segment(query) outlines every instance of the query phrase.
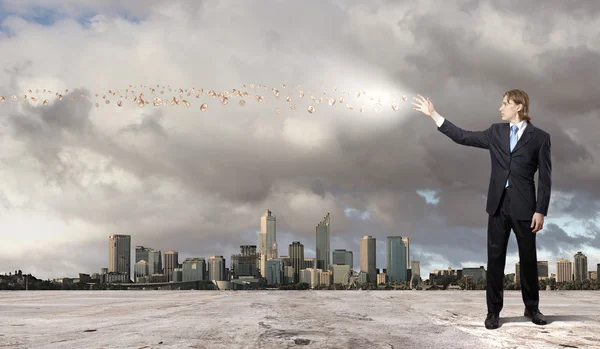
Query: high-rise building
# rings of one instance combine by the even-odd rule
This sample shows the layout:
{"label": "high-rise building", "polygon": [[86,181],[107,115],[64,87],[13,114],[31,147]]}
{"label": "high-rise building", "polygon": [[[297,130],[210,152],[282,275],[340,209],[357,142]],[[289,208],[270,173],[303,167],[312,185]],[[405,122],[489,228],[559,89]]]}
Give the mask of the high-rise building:
{"label": "high-rise building", "polygon": [[332,253],[332,264],[335,265],[345,265],[346,263],[346,250],[344,249],[334,249]]}
{"label": "high-rise building", "polygon": [[303,269],[307,269],[309,268],[317,270],[316,269],[316,258],[304,258],[303,266],[302,266],[301,270]]}
{"label": "high-rise building", "polygon": [[126,279],[130,279],[131,271],[131,235],[114,234],[109,236],[109,265],[108,272],[113,273],[127,273]]}
{"label": "high-rise building", "polygon": [[231,264],[232,274],[234,278],[238,278],[241,276],[251,276],[260,277],[260,271],[258,267],[260,260],[257,254],[257,245],[241,245],[240,248],[240,254],[235,254],[231,256]]}
{"label": "high-rise building", "polygon": [[147,263],[149,259],[148,255],[150,250],[152,250],[153,249],[142,246],[136,246],[135,249],[135,263],[137,263],[142,260],[145,260]]}
{"label": "high-rise building", "polygon": [[360,242],[360,271],[367,273],[367,278],[368,282],[372,283],[376,283],[377,279],[376,262],[376,239],[369,235],[363,237]]}
{"label": "high-rise building", "polygon": [[187,281],[194,281],[205,280],[207,279],[206,272],[206,263],[204,258],[186,258],[182,265],[182,281],[186,282]]}
{"label": "high-rise building", "polygon": [[420,261],[416,261],[414,260],[412,261],[411,270],[411,284],[413,287],[419,284],[420,282]]}
{"label": "high-rise building", "polygon": [[350,270],[353,270],[353,264],[354,260],[353,253],[352,251],[346,251],[346,264],[350,266]]}
{"label": "high-rise building", "polygon": [[164,273],[167,277],[168,282],[173,281],[173,270],[179,266],[178,259],[178,252],[171,250],[168,251],[164,253]]}
{"label": "high-rise building", "polygon": [[577,281],[581,281],[587,279],[587,268],[588,264],[587,257],[581,252],[576,252],[578,253],[574,255],[574,280]]}
{"label": "high-rise building", "polygon": [[538,261],[537,264],[538,278],[548,278],[549,274],[549,268],[548,261]]}
{"label": "high-rise building", "polygon": [[291,265],[294,269],[294,283],[299,283],[299,270],[303,269],[304,257],[304,245],[297,241],[291,243],[288,248],[288,255],[291,261]]}
{"label": "high-rise building", "polygon": [[317,263],[316,268],[325,271],[329,268],[330,262],[330,215],[331,214],[327,213],[323,220],[316,226],[316,259]]}
{"label": "high-rise building", "polygon": [[563,259],[556,262],[556,282],[560,282],[571,281],[572,279],[572,263],[565,259]]}
{"label": "high-rise building", "polygon": [[142,259],[134,264],[134,280],[137,280],[138,277],[143,278],[149,276],[149,270],[147,261]]}
{"label": "high-rise building", "polygon": [[163,274],[162,254],[160,250],[152,249],[148,252],[148,259],[149,275],[159,274]]}
{"label": "high-rise building", "polygon": [[402,237],[403,242],[406,248],[406,263],[407,269],[409,269],[411,268],[410,257],[409,238],[410,237],[403,236],[405,237]]}
{"label": "high-rise building", "polygon": [[259,235],[259,243],[258,247],[259,251],[260,270],[262,276],[266,275],[266,260],[269,259],[274,258],[278,253],[276,249],[277,248],[276,239],[276,218],[270,210],[266,210],[261,219],[261,229]]}
{"label": "high-rise building", "polygon": [[406,255],[407,250],[407,246],[405,246],[405,239],[401,236],[388,236],[386,240],[386,266],[387,268],[386,273],[388,278],[388,282],[392,283],[395,282],[403,282],[407,281],[407,271],[408,267]]}
{"label": "high-rise building", "polygon": [[215,281],[226,281],[226,275],[225,260],[223,256],[211,256],[208,261],[208,280]]}
{"label": "high-rise building", "polygon": [[274,285],[283,283],[283,261],[280,259],[268,259],[266,269],[267,270],[265,278],[268,285]]}

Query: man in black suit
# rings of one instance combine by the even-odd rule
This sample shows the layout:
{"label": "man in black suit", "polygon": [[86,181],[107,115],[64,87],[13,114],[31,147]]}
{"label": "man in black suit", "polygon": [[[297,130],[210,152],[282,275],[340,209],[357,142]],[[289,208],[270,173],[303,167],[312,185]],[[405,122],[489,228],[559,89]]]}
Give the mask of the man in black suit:
{"label": "man in black suit", "polygon": [[[539,298],[536,244],[536,233],[542,229],[549,205],[551,190],[551,149],[550,134],[532,125],[529,115],[529,97],[523,90],[512,90],[505,92],[500,110],[501,119],[510,123],[494,123],[485,131],[467,131],[455,125],[437,113],[431,101],[421,96],[413,97],[416,101],[414,110],[418,110],[431,117],[436,123],[438,130],[458,144],[486,149],[490,152],[492,169],[488,191],[486,209],[488,215],[487,247],[488,259],[486,297],[488,310],[488,314],[484,323],[487,329],[499,328],[499,314],[503,306],[503,287],[507,245],[511,228],[517,239],[520,263],[520,276],[522,296],[525,307],[524,315],[540,326],[548,323],[539,309]],[[534,174],[539,171],[537,199],[535,191]]]}

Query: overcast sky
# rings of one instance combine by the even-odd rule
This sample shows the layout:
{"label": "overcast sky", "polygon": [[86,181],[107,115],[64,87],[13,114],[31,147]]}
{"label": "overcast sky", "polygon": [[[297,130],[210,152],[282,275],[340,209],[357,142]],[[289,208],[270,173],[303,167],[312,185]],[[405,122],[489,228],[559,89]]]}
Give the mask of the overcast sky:
{"label": "overcast sky", "polygon": [[[137,245],[179,252],[179,259],[224,255],[228,263],[241,244],[258,244],[261,214],[269,208],[277,218],[278,254],[285,255],[292,240],[304,243],[307,257],[315,257],[315,226],[329,212],[331,216],[331,248],[352,249],[358,269],[360,237],[368,234],[377,238],[377,268],[385,268],[385,236],[409,236],[412,259],[419,260],[424,278],[435,269],[487,266],[485,197],[491,168],[488,151],[460,146],[436,130],[433,120],[412,109],[411,98],[418,93],[430,97],[439,113],[464,129],[481,130],[500,120],[499,110],[504,92],[518,87],[530,94],[532,123],[552,135],[553,193],[544,229],[537,234],[538,260],[548,260],[553,274],[557,259],[570,259],[578,250],[587,255],[591,271],[600,260],[600,101],[597,90],[600,85],[600,3],[552,1],[353,1],[97,1],[22,0],[0,2],[0,94],[6,101],[0,104],[0,271],[22,270],[43,278],[72,277],[108,266],[108,236],[115,233],[132,234],[132,248]],[[178,89],[196,88],[192,96],[182,95],[191,105],[143,106],[124,98],[126,89],[145,94],[146,99],[179,97]],[[233,95],[226,106],[206,94],[210,90],[220,93],[234,89],[250,92],[243,107]],[[506,271],[511,274],[518,259],[516,240],[511,234]],[[108,90],[120,90],[123,97],[108,95]],[[328,96],[336,97],[336,104],[328,106]],[[55,92],[62,91],[64,99],[58,102]],[[281,97],[275,98],[272,88],[278,88]],[[374,110],[381,97],[381,112]]]}

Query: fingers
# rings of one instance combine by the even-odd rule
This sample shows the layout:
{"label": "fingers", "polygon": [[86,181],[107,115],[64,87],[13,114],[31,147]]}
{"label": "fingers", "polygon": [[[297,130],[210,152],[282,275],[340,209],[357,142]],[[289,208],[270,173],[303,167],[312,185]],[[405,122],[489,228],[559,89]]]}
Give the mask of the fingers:
{"label": "fingers", "polygon": [[425,104],[427,104],[427,100],[422,96],[419,94],[416,95],[421,98],[412,97],[415,99]]}
{"label": "fingers", "polygon": [[531,227],[533,228],[532,232],[535,233],[539,231],[543,228],[543,224],[540,220],[536,219],[535,218],[532,222],[532,226]]}

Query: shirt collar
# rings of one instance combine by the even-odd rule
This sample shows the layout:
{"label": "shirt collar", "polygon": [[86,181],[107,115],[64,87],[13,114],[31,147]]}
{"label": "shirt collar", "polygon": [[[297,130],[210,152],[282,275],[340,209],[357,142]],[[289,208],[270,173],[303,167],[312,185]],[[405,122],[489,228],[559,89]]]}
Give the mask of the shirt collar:
{"label": "shirt collar", "polygon": [[[525,123],[526,125],[527,121],[525,120],[521,120],[520,122],[516,124],[517,125],[519,130],[521,130],[523,127]],[[510,125],[511,129],[513,125],[514,125],[511,121]]]}

